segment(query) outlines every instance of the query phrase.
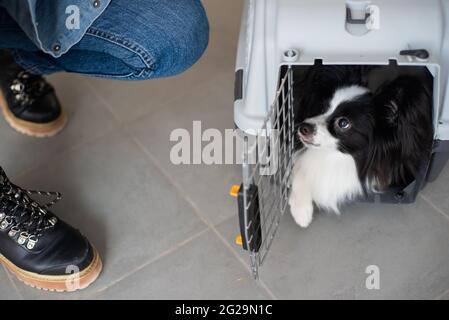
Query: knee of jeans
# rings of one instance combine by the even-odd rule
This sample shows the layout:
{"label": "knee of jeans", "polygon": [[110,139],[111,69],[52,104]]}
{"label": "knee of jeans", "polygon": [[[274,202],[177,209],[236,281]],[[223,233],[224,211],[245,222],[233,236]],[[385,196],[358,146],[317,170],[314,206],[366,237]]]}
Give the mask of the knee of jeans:
{"label": "knee of jeans", "polygon": [[159,42],[159,48],[155,50],[153,57],[155,61],[152,77],[160,77],[176,75],[188,69],[198,61],[205,51],[209,42],[209,23],[204,9],[199,1],[195,1],[195,6],[178,13],[176,21],[173,21],[165,27],[163,32],[164,36]]}

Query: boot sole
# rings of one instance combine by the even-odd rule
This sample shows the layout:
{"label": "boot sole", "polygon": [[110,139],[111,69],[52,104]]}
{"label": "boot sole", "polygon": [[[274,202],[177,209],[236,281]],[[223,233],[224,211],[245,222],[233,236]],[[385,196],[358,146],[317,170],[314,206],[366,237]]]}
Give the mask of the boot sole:
{"label": "boot sole", "polygon": [[46,138],[54,136],[57,134],[66,126],[68,118],[64,110],[61,110],[61,115],[55,120],[51,122],[42,124],[38,123],[29,122],[16,117],[9,109],[8,105],[4,97],[2,92],[0,90],[0,107],[2,108],[4,117],[8,124],[14,129],[20,133],[33,137],[42,138]]}
{"label": "boot sole", "polygon": [[72,292],[86,288],[96,280],[101,272],[102,268],[102,262],[97,250],[93,247],[94,255],[93,260],[89,266],[80,272],[57,276],[43,275],[27,271],[20,268],[15,265],[3,256],[0,254],[0,263],[2,264],[21,281],[27,285],[42,290],[60,292]]}

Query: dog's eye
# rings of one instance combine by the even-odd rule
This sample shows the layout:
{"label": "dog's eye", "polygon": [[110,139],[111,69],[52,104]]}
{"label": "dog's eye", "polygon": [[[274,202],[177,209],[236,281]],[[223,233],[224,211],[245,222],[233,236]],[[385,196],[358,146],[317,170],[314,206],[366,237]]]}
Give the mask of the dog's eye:
{"label": "dog's eye", "polygon": [[336,120],[336,125],[342,130],[347,130],[351,127],[351,123],[350,122],[347,118],[341,117]]}

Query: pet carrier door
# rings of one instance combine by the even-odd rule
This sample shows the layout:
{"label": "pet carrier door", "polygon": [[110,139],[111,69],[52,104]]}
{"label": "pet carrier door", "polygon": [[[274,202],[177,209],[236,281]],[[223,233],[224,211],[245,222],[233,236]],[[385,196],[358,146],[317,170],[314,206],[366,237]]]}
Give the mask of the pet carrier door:
{"label": "pet carrier door", "polygon": [[291,172],[293,167],[294,135],[293,88],[293,69],[289,66],[283,72],[275,100],[271,107],[262,127],[255,136],[245,135],[243,145],[243,182],[237,194],[238,199],[241,241],[243,248],[249,252],[251,267],[254,277],[258,277],[259,266],[263,263],[275,236],[281,218],[287,207],[289,193]]}

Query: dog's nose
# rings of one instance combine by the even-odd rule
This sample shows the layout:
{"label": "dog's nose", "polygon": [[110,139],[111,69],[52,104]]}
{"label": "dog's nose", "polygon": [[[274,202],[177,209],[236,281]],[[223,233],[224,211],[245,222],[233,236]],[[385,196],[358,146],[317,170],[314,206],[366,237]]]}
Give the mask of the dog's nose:
{"label": "dog's nose", "polygon": [[313,134],[315,130],[315,126],[312,124],[304,122],[302,122],[299,126],[299,130],[300,134],[307,137]]}

